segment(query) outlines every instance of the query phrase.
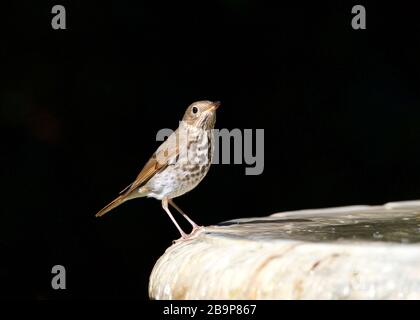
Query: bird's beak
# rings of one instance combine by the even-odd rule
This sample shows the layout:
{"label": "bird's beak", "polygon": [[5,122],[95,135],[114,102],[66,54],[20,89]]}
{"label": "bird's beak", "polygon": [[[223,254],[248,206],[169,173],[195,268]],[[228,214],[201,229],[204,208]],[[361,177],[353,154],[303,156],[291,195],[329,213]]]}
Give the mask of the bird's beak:
{"label": "bird's beak", "polygon": [[220,101],[215,101],[212,106],[212,110],[217,110],[219,107],[221,103]]}

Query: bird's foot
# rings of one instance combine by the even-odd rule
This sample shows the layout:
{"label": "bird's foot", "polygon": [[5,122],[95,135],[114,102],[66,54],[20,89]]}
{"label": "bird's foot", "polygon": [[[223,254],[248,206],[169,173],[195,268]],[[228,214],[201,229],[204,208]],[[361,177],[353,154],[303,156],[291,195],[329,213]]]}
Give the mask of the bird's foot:
{"label": "bird's foot", "polygon": [[204,226],[202,226],[194,225],[192,230],[190,234],[189,235],[189,236],[193,236],[196,233],[204,230]]}
{"label": "bird's foot", "polygon": [[191,240],[197,237],[201,232],[205,230],[204,226],[200,226],[196,225],[197,226],[194,226],[190,234],[182,234],[180,238],[176,240],[173,240],[173,244],[177,244],[177,243],[189,240]]}

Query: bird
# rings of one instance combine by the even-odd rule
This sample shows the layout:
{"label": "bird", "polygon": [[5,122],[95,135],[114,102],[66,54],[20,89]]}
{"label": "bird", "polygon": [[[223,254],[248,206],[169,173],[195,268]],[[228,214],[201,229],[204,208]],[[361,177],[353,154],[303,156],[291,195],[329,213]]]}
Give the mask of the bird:
{"label": "bird", "polygon": [[[192,190],[201,182],[208,172],[213,159],[214,145],[214,138],[213,131],[216,120],[216,111],[222,103],[204,100],[195,102],[188,106],[178,127],[158,148],[139,173],[133,182],[120,192],[120,195],[94,215],[100,217],[128,200],[143,197],[150,197],[161,201],[162,207],[174,224],[181,235],[181,239],[187,239],[201,228],[181,209],[172,200]],[[192,230],[190,234],[185,233],[171,213],[168,204],[176,209],[192,226]]]}

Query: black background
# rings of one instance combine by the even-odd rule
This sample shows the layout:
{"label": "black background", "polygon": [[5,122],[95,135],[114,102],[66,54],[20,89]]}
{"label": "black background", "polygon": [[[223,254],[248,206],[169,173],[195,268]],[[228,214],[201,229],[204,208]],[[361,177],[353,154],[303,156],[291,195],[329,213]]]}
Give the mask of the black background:
{"label": "black background", "polygon": [[[420,198],[420,95],[420,48],[417,11],[407,2],[392,3],[359,1],[322,1],[312,5],[298,2],[271,7],[262,2],[225,0],[210,4],[114,1],[82,2],[21,1],[1,5],[1,68],[0,75],[1,173],[2,208],[0,218],[0,296],[32,299],[69,298],[147,298],[148,277],[156,260],[179,234],[155,199],[131,200],[100,220],[93,215],[129,184],[157,147],[156,132],[162,128],[176,128],[186,107],[195,100],[221,100],[223,104],[218,111],[217,128],[265,129],[265,167],[262,176],[245,176],[245,165],[215,165],[198,188],[178,199],[177,203],[200,224],[208,225],[239,217],[262,216],[285,210],[358,204],[380,204],[385,202]],[[67,268],[67,291],[51,290],[51,267],[58,263]],[[67,9],[67,30],[52,30],[51,25],[51,7],[62,3]],[[351,9],[354,4],[364,4],[367,12],[367,30],[353,30]]]}

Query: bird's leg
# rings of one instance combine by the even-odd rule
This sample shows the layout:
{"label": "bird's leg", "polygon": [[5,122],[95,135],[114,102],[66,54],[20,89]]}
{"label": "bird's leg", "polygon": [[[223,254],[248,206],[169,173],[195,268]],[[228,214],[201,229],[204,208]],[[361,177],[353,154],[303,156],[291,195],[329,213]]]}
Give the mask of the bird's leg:
{"label": "bird's leg", "polygon": [[199,226],[185,214],[185,212],[178,207],[173,201],[174,200],[170,199],[168,201],[170,205],[172,205],[178,212],[182,214],[187,221],[191,224],[193,228],[193,232],[201,227]]}
{"label": "bird's leg", "polygon": [[173,216],[170,211],[168,207],[168,200],[167,198],[163,198],[162,201],[162,207],[169,216],[172,221],[175,225],[179,231],[181,235],[182,239],[184,239],[188,237],[187,235],[181,228],[178,224]]}

